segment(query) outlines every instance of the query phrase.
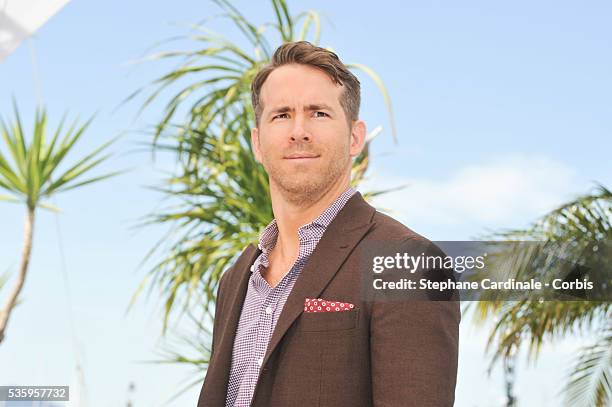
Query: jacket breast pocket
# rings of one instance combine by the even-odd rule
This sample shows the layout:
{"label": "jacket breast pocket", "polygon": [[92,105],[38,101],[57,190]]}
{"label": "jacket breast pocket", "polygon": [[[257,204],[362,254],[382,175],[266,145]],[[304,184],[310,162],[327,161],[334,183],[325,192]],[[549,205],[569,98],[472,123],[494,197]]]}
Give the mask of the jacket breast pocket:
{"label": "jacket breast pocket", "polygon": [[303,312],[296,327],[298,332],[317,332],[340,331],[350,330],[356,328],[358,324],[359,309],[356,308],[349,311],[327,312],[315,312],[311,313]]}

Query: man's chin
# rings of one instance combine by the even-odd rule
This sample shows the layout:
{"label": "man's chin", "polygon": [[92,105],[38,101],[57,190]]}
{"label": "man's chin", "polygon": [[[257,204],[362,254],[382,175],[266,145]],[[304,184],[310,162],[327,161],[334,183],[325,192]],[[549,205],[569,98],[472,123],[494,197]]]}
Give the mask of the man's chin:
{"label": "man's chin", "polygon": [[289,182],[284,182],[279,184],[281,190],[286,197],[292,197],[296,199],[309,200],[319,196],[325,189],[325,184],[313,184],[307,177],[299,177],[298,179],[294,178]]}

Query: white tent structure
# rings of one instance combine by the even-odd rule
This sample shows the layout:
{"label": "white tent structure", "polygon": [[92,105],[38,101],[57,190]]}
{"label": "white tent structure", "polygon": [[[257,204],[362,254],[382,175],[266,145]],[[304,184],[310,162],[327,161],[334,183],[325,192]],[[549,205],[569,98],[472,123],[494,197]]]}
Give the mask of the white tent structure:
{"label": "white tent structure", "polygon": [[4,61],[22,42],[36,32],[40,27],[69,2],[69,0],[0,0],[0,63]]}

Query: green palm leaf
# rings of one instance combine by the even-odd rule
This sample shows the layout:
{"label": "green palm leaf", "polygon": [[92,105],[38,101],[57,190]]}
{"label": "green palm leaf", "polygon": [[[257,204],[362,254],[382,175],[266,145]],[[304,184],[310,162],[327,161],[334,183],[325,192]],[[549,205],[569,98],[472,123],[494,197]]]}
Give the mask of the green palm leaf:
{"label": "green palm leaf", "polygon": [[609,406],[612,402],[612,325],[608,325],[603,334],[595,344],[584,348],[580,352],[572,369],[566,395],[567,404],[573,406],[587,406],[604,407]]}
{"label": "green palm leaf", "polygon": [[[592,194],[584,195],[552,211],[525,230],[513,230],[499,233],[493,236],[506,241],[536,240],[543,244],[529,246],[529,252],[519,244],[500,255],[499,262],[508,266],[508,277],[527,279],[534,276],[540,278],[560,275],[559,263],[549,253],[562,253],[577,264],[588,265],[585,277],[602,283],[608,290],[612,283],[612,257],[609,250],[612,239],[612,193],[600,184]],[[492,317],[497,320],[489,336],[488,349],[494,348],[491,366],[499,360],[516,354],[519,348],[524,345],[528,346],[528,357],[535,360],[543,343],[561,339],[569,335],[595,331],[600,327],[607,327],[612,317],[612,307],[608,297],[598,301],[537,301],[527,298],[519,301],[483,301],[476,303],[474,311],[477,323],[483,323]],[[570,377],[567,394],[573,405],[581,403],[592,406],[604,405],[612,396],[610,389],[610,336],[605,336],[592,347],[583,350]],[[599,254],[593,256],[594,250],[600,250]]]}
{"label": "green palm leaf", "polygon": [[76,119],[66,132],[64,129],[65,115],[49,142],[47,138],[47,114],[44,108],[37,109],[31,136],[29,142],[26,137],[16,102],[13,101],[15,118],[12,124],[8,124],[0,117],[0,131],[6,152],[0,151],[0,188],[6,191],[9,195],[0,195],[0,200],[25,203],[26,207],[25,236],[19,273],[5,305],[0,310],[0,343],[4,339],[9,318],[25,282],[30,258],[36,209],[41,208],[55,211],[59,209],[43,201],[55,194],[99,181],[120,173],[114,172],[87,178],[85,176],[107,159],[109,154],[101,155],[114,140],[104,144],[63,171],[59,170],[71,150],[82,136],[91,122],[91,119],[79,127]]}
{"label": "green palm leaf", "polygon": [[8,150],[8,155],[0,153],[0,187],[11,194],[3,197],[7,200],[26,202],[29,208],[40,206],[42,199],[50,197],[55,193],[71,189],[110,177],[120,172],[114,172],[84,180],[82,177],[107,159],[109,155],[101,155],[115,140],[105,143],[64,171],[60,172],[59,167],[64,162],[67,155],[82,136],[91,122],[91,119],[79,127],[76,120],[60,139],[64,121],[63,119],[49,144],[46,139],[47,115],[45,109],[38,109],[35,116],[32,140],[28,143],[25,138],[19,113],[15,103],[15,120],[12,125],[8,125],[0,118],[0,133]]}

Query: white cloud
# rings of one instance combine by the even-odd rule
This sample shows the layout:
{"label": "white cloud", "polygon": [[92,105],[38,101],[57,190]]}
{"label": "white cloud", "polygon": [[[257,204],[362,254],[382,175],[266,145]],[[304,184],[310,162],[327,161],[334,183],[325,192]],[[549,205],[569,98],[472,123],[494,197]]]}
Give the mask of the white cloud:
{"label": "white cloud", "polygon": [[402,177],[387,173],[374,175],[370,181],[374,183],[366,186],[365,191],[408,184],[403,190],[383,195],[373,202],[378,206],[390,209],[393,216],[410,224],[445,225],[461,226],[470,225],[470,233],[475,226],[480,229],[485,228],[514,227],[518,223],[529,222],[575,196],[577,192],[586,189],[588,185],[578,185],[574,171],[562,163],[542,156],[521,156],[515,155],[499,157],[482,163],[472,164],[458,169],[444,179],[437,180]]}

